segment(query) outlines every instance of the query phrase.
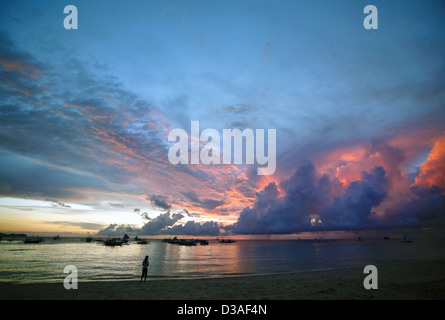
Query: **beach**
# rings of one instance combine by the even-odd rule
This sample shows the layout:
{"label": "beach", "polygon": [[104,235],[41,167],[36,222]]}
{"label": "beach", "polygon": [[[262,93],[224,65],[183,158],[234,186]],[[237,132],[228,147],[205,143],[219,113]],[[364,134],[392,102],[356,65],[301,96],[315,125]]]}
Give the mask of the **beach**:
{"label": "beach", "polygon": [[362,284],[367,274],[362,273],[364,268],[350,268],[264,275],[220,278],[168,280],[153,280],[148,278],[146,282],[141,282],[137,279],[129,281],[79,281],[77,290],[66,290],[62,283],[22,283],[4,282],[0,283],[0,299],[5,300],[139,300],[319,300],[425,300],[445,300],[445,261],[428,261],[424,262],[399,263],[387,265],[376,265],[378,272],[378,289],[366,290]]}

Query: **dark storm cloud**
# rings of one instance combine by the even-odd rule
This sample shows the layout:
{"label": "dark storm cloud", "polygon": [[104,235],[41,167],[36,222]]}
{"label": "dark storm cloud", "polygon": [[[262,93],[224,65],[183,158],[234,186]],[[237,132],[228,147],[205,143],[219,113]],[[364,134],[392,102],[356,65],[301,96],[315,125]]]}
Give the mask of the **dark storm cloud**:
{"label": "dark storm cloud", "polygon": [[183,192],[182,194],[185,196],[196,205],[200,207],[205,209],[212,210],[224,204],[225,202],[224,200],[204,199],[200,199],[196,193],[192,191],[188,191],[190,192]]}
{"label": "dark storm cloud", "polygon": [[445,190],[437,186],[427,186],[417,185],[410,188],[410,193],[407,194],[404,200],[399,202],[395,205],[387,210],[388,218],[388,224],[395,226],[403,226],[416,227],[445,225]]}
{"label": "dark storm cloud", "polygon": [[213,221],[210,221],[202,223],[198,223],[194,221],[189,221],[183,225],[176,225],[171,228],[165,230],[164,233],[170,234],[185,235],[208,236],[217,236],[222,234],[222,230],[225,229],[223,225]]}
{"label": "dark storm cloud", "polygon": [[[114,224],[111,224],[98,232],[98,235],[122,235],[126,233],[130,235],[138,234],[141,235],[184,235],[207,236],[214,236],[223,235],[228,233],[229,228],[218,222],[212,221],[201,223],[193,221],[189,221],[184,224],[175,224],[185,216],[179,214],[167,212],[159,215],[148,222],[141,228],[135,228],[130,226]],[[56,224],[64,224],[61,222],[56,222]]]}
{"label": "dark storm cloud", "polygon": [[[291,233],[305,230],[310,228],[311,215],[319,213],[323,206],[327,204],[329,200],[329,196],[336,183],[324,175],[318,176],[312,164],[307,164],[299,167],[291,177],[285,180],[278,187],[275,182],[271,183],[264,188],[261,192],[257,193],[255,202],[253,206],[245,208],[240,214],[238,221],[233,225],[233,231],[237,233]],[[280,191],[284,193],[284,197],[281,197]]]}
{"label": "dark storm cloud", "polygon": [[[306,164],[299,167],[292,176],[284,180],[278,185],[274,182],[270,183],[262,190],[256,193],[256,198],[253,206],[244,208],[240,214],[237,222],[232,225],[224,225],[214,221],[199,223],[195,221],[189,221],[184,224],[177,223],[185,216],[183,214],[167,212],[162,214],[148,222],[139,230],[141,234],[153,235],[166,234],[214,236],[233,233],[238,234],[285,234],[309,231],[346,230],[356,230],[398,227],[415,227],[437,225],[445,225],[445,198],[443,189],[437,186],[414,186],[410,188],[410,193],[402,200],[385,209],[383,217],[375,217],[373,210],[387,199],[390,185],[389,177],[382,166],[375,166],[368,172],[363,172],[360,180],[353,181],[342,191],[342,184],[335,178],[331,179],[326,175],[319,174],[312,164]],[[187,193],[188,199],[197,200],[195,193]],[[109,227],[114,230],[116,225]],[[134,211],[140,213],[139,208]]]}
{"label": "dark storm cloud", "polygon": [[162,209],[166,209],[167,210],[171,208],[171,204],[170,206],[163,198],[162,200],[160,196],[152,196],[150,199],[151,203],[155,206]]}
{"label": "dark storm cloud", "polygon": [[323,224],[322,228],[326,230],[332,229],[336,230],[343,229],[358,229],[371,227],[374,223],[370,218],[372,213],[372,209],[380,204],[386,198],[389,182],[385,170],[381,167],[374,167],[371,173],[363,172],[361,180],[351,182],[343,194],[334,198],[333,202],[321,210],[320,215]]}
{"label": "dark storm cloud", "polygon": [[[238,220],[233,226],[232,230],[237,233],[290,233],[314,230],[328,230],[359,229],[370,225],[367,219],[370,217],[372,208],[380,204],[385,198],[387,194],[388,181],[384,169],[376,166],[371,173],[364,172],[361,180],[352,182],[340,196],[334,196],[340,186],[340,182],[325,175],[319,175],[311,163],[299,167],[291,177],[282,181],[278,187],[274,182],[268,185],[257,195],[254,205],[246,208],[242,211]],[[321,218],[322,224],[318,223]]]}
{"label": "dark storm cloud", "polygon": [[406,158],[405,152],[401,149],[390,145],[382,139],[374,139],[369,146],[366,153],[367,157],[375,155],[381,156],[385,161],[385,169],[388,175],[394,178],[401,178],[401,170],[400,172],[401,165]]}
{"label": "dark storm cloud", "polygon": [[132,235],[139,232],[139,229],[130,226],[114,224],[110,224],[109,226],[101,230],[97,233],[98,235],[113,236],[122,236],[125,234],[130,234]]}
{"label": "dark storm cloud", "polygon": [[[376,216],[374,210],[388,198],[390,186],[390,177],[382,166],[374,166],[370,172],[363,172],[360,180],[353,181],[341,192],[341,183],[337,179],[318,174],[312,165],[304,165],[299,167],[291,177],[282,181],[279,185],[272,182],[261,191],[257,193],[254,205],[243,209],[237,222],[231,226],[232,232],[257,234],[266,233],[295,233],[307,231],[344,230],[355,230],[397,227],[418,227],[445,224],[445,199],[444,190],[438,186],[413,185],[409,190],[400,200],[385,207],[380,216]],[[398,173],[397,167],[394,163],[399,163],[403,155],[398,149],[383,145],[371,147],[371,149],[398,155],[398,157],[389,157],[395,162],[388,165],[395,177]]]}
{"label": "dark storm cloud", "polygon": [[165,230],[171,227],[178,221],[184,217],[182,214],[172,213],[169,211],[159,215],[148,222],[141,228],[140,232],[144,235],[155,235],[162,234],[164,230]]}

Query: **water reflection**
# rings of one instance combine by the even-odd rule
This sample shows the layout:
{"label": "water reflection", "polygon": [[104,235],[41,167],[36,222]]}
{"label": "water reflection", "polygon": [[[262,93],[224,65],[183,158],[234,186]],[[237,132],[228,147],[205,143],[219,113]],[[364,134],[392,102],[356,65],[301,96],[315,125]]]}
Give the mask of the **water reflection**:
{"label": "water reflection", "polygon": [[222,244],[213,239],[208,245],[180,246],[155,240],[147,245],[131,244],[118,247],[109,247],[93,242],[89,243],[63,239],[56,242],[50,241],[38,244],[27,244],[2,241],[0,245],[0,281],[62,281],[66,275],[62,272],[66,265],[75,265],[78,270],[79,280],[136,279],[140,278],[143,258],[149,254],[150,262],[147,279],[210,277],[303,271],[317,269],[338,268],[379,263],[441,259],[445,259],[445,247],[443,241],[416,242],[408,244],[397,241],[335,241],[323,242],[288,240],[241,240],[235,243]]}

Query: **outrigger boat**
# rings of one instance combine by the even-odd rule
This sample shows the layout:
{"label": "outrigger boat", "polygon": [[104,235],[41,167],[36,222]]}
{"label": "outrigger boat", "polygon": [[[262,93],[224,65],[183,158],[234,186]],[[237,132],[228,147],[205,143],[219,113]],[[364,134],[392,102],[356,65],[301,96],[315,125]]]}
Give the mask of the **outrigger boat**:
{"label": "outrigger boat", "polygon": [[179,239],[178,245],[193,246],[194,246],[198,243],[195,240],[191,239],[181,239],[180,241]]}
{"label": "outrigger boat", "polygon": [[221,239],[217,238],[217,240],[221,243],[232,243],[236,242],[236,240],[230,239]]}
{"label": "outrigger boat", "polygon": [[24,241],[24,243],[39,243],[43,241],[43,239],[39,237],[27,237]]}
{"label": "outrigger boat", "polygon": [[106,246],[120,246],[122,245],[122,241],[116,238],[111,238],[107,239],[107,240],[103,242]]}
{"label": "outrigger boat", "polygon": [[168,239],[164,239],[163,242],[166,242],[172,244],[179,244],[180,241],[182,241],[175,236],[173,239],[169,238]]}
{"label": "outrigger boat", "polygon": [[200,241],[193,239],[178,239],[176,236],[172,239],[164,239],[163,242],[166,242],[171,244],[175,244],[187,246],[194,246]]}

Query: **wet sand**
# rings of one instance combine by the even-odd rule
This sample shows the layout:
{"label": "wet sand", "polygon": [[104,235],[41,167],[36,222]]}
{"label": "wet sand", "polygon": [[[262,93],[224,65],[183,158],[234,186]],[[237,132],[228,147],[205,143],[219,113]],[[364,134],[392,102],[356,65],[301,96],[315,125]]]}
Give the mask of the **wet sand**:
{"label": "wet sand", "polygon": [[349,300],[355,299],[364,300],[374,299],[379,300],[413,300],[426,299],[430,300],[445,299],[445,261],[402,263],[398,264],[377,266],[378,270],[378,290],[366,290],[362,284],[367,274],[363,273],[363,268],[356,268],[295,273],[210,279],[172,280],[149,280],[141,283],[138,278],[133,281],[108,281],[86,282],[79,281],[77,290],[68,290],[64,289],[63,283],[37,283],[25,284],[4,282],[0,283],[0,300],[18,299],[33,300],[69,300],[73,299],[90,300],[114,300],[118,299],[129,300],[262,300],[330,299]]}

